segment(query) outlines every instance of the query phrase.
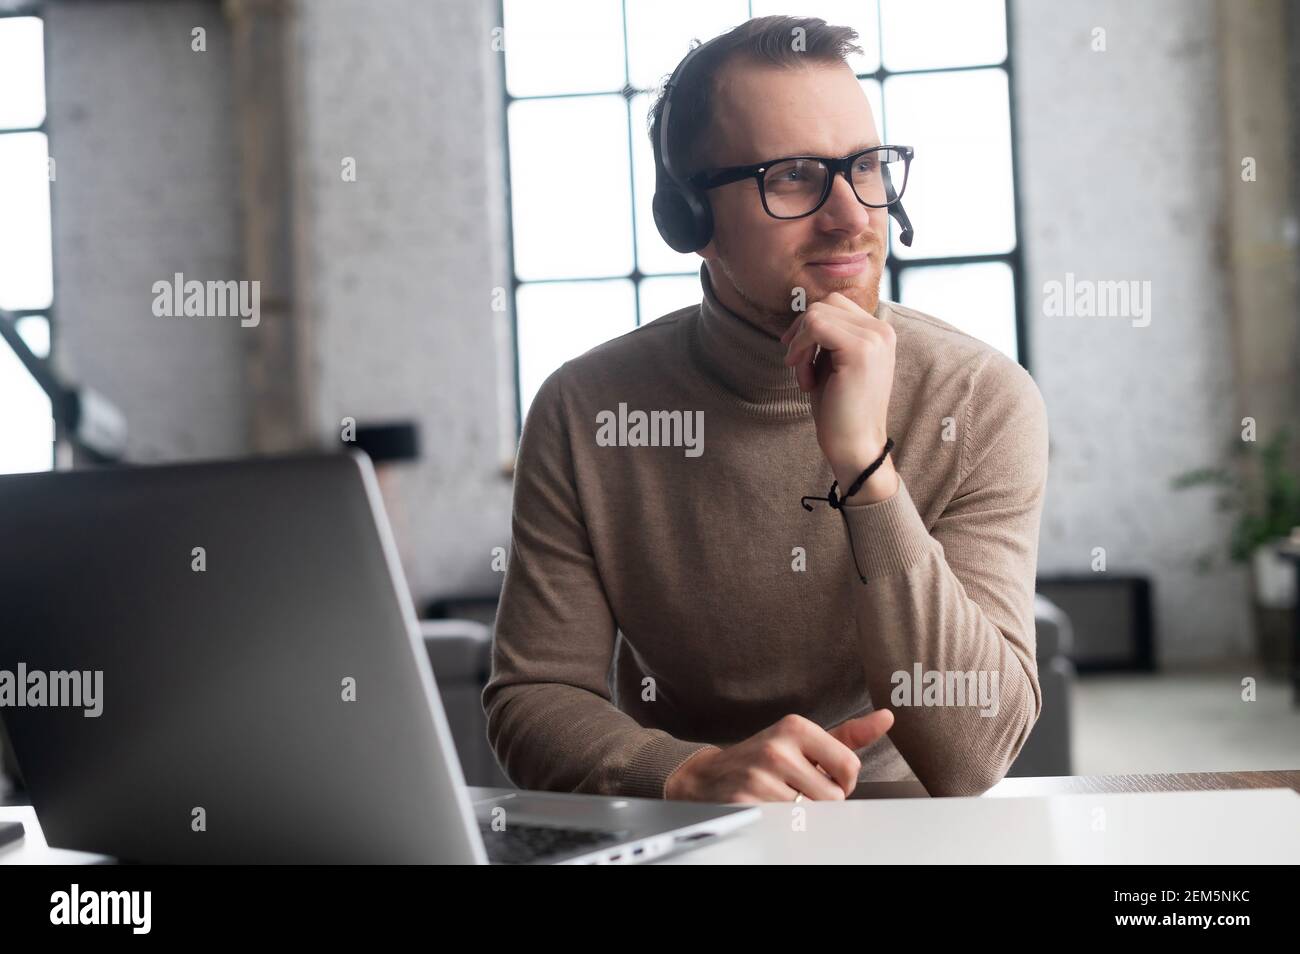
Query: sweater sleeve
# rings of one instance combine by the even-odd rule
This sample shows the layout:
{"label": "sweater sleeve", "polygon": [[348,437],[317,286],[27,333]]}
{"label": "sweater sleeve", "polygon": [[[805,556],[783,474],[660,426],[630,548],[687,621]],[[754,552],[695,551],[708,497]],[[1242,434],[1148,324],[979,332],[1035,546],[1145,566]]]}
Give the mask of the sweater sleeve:
{"label": "sweater sleeve", "polygon": [[[982,793],[1002,778],[1026,740],[1042,709],[1037,671],[1033,609],[1039,530],[1047,474],[1048,438],[1046,409],[1036,384],[1022,367],[998,354],[986,358],[975,374],[967,405],[956,492],[928,532],[900,473],[899,491],[885,501],[845,506],[841,512],[866,583],[855,586],[857,623],[869,691],[877,706],[891,708],[896,718],[889,737],[931,795],[973,795]],[[916,675],[925,673],[970,674],[997,688],[985,705],[923,705]],[[913,692],[910,701],[900,691],[905,680]]]}
{"label": "sweater sleeve", "polygon": [[516,460],[511,545],[493,637],[492,672],[482,694],[489,740],[499,763],[514,784],[527,789],[662,798],[667,777],[683,762],[708,744],[678,740],[663,730],[644,728],[610,701],[609,674],[617,630],[592,551],[576,485],[562,384],[563,366],[543,383],[530,407]]}

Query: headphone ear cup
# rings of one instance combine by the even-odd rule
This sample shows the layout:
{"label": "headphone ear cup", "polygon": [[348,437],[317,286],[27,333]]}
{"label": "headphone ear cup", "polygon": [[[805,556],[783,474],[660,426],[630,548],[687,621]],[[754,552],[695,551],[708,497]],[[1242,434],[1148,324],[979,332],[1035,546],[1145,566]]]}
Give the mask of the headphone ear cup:
{"label": "headphone ear cup", "polygon": [[711,206],[694,193],[684,192],[673,185],[663,185],[656,192],[651,206],[655,223],[666,243],[677,252],[685,253],[694,252],[706,245],[711,237],[713,224]]}
{"label": "headphone ear cup", "polygon": [[691,252],[697,251],[707,245],[713,234],[713,224],[712,207],[706,195],[693,191],[688,191],[685,196],[687,203],[692,209],[691,222],[693,227]]}

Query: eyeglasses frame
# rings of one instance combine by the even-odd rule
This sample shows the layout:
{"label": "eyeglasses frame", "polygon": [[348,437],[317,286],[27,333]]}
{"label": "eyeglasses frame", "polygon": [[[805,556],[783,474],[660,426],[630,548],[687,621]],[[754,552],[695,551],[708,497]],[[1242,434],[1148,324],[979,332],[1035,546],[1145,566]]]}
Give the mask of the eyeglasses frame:
{"label": "eyeglasses frame", "polygon": [[[899,201],[906,186],[914,153],[913,146],[882,144],[862,150],[841,158],[805,155],[784,157],[758,163],[700,171],[687,178],[691,185],[705,191],[752,177],[756,181],[764,210],[770,217],[786,221],[807,217],[814,214],[823,207],[831,194],[836,176],[844,175],[859,203],[870,208],[887,208]],[[775,165],[794,160],[815,160],[827,166],[830,170],[821,198],[810,211],[794,216],[775,215],[768,205],[764,183],[765,174]],[[879,205],[864,201],[853,185],[850,174],[853,163],[864,155],[889,149],[897,151],[902,155],[904,163],[903,189],[894,194],[886,203]],[[882,172],[886,177],[887,194],[895,192],[882,163]]]}

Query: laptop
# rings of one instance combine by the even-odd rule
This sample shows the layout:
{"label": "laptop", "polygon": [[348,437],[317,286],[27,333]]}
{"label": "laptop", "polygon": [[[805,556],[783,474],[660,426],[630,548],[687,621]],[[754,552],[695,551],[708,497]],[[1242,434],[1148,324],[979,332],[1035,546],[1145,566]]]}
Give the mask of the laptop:
{"label": "laptop", "polygon": [[360,452],[3,476],[0,485],[0,717],[48,844],[146,863],[637,863],[697,847],[758,819],[758,807],[493,789],[467,788],[368,457]]}

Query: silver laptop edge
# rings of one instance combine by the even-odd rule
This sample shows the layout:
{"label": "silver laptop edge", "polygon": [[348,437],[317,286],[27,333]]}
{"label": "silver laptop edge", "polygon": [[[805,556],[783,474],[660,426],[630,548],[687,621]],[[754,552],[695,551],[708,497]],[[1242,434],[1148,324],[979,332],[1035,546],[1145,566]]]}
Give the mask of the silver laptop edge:
{"label": "silver laptop edge", "polygon": [[368,455],[354,450],[348,454],[357,466],[388,569],[391,588],[399,604],[410,643],[413,658],[425,696],[428,712],[431,716],[435,735],[445,756],[444,761],[452,777],[457,820],[467,835],[475,864],[486,864],[488,860],[469,795],[460,760],[455,753],[454,741],[419,628],[418,618],[400,562],[400,557],[382,499],[373,465]]}

